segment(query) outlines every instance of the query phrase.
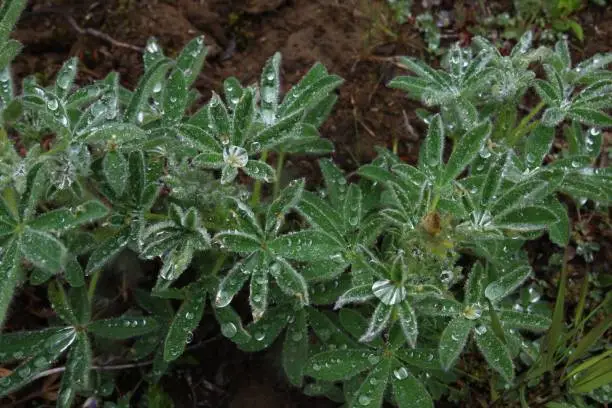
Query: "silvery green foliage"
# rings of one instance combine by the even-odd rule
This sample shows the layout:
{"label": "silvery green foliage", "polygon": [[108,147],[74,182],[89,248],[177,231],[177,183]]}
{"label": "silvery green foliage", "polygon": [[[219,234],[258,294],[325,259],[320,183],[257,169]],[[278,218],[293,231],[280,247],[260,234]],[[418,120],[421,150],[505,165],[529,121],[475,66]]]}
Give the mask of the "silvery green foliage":
{"label": "silvery green foliage", "polygon": [[[75,86],[78,60],[67,60],[50,85],[24,79],[22,95],[13,95],[9,69],[0,70],[0,322],[4,321],[17,286],[48,285],[48,298],[63,326],[0,335],[0,361],[22,361],[12,375],[0,379],[0,397],[26,385],[68,352],[57,406],[68,407],[81,396],[102,396],[101,376],[92,375],[92,362],[100,357],[91,336],[111,341],[139,337],[124,356],[152,361],[147,381],[157,382],[185,352],[209,306],[223,335],[247,353],[265,349],[282,335],[282,365],[289,381],[311,395],[324,395],[352,407],[382,407],[383,400],[401,407],[432,407],[457,378],[453,369],[467,346],[480,350],[494,374],[511,386],[516,370],[515,357],[522,353],[537,354],[524,333],[546,331],[550,318],[539,310],[512,306],[517,293],[533,272],[523,245],[545,234],[560,247],[570,241],[570,221],[557,193],[606,205],[612,202],[612,172],[593,166],[603,147],[601,128],[607,126],[610,72],[603,69],[610,58],[601,56],[571,69],[563,41],[554,50],[530,49],[531,37],[527,33],[508,57],[481,39],[470,50],[454,46],[439,71],[415,59],[402,60],[417,75],[397,78],[389,85],[405,90],[440,112],[423,114],[429,127],[415,166],[380,148],[377,159],[348,176],[327,158],[318,160],[324,183],[320,189],[307,190],[305,179],[274,189],[277,193],[251,196],[249,181],[279,183],[279,175],[267,162],[268,152],[275,152],[281,164],[284,154],[326,154],[334,147],[317,132],[334,105],[341,80],[316,63],[295,86],[282,90],[280,53],[269,58],[257,83],[246,85],[231,77],[197,110],[200,94],[193,87],[204,63],[206,47],[202,38],[193,39],[174,59],[166,57],[155,38],[145,46],[144,74],[133,91],[121,86],[116,72],[82,87]],[[160,273],[144,278],[151,289],[140,287],[132,292],[137,305],[120,317],[91,319],[104,312],[96,284],[109,274],[114,258],[132,253],[160,264]],[[549,96],[542,118],[535,113],[517,125],[519,100],[532,88]],[[5,40],[24,2],[8,0],[0,10],[0,38]],[[551,154],[556,127],[563,121],[568,147],[561,154]],[[246,291],[251,313],[245,320],[234,308]],[[531,63],[544,61],[546,79],[535,78]],[[18,151],[10,134],[18,134],[24,147]]]}

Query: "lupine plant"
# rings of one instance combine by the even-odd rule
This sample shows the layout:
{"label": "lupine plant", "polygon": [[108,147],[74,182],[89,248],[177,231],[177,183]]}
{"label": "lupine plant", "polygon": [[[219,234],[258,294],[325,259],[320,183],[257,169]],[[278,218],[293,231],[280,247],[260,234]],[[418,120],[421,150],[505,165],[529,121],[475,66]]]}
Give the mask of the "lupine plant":
{"label": "lupine plant", "polygon": [[[269,58],[257,83],[246,85],[231,77],[205,102],[193,85],[206,59],[204,38],[193,39],[174,59],[166,56],[154,38],[147,43],[144,55],[145,72],[133,91],[122,86],[116,73],[82,87],[75,84],[79,61],[69,59],[50,85],[25,77],[20,95],[14,92],[8,63],[20,47],[7,37],[25,1],[5,1],[0,13],[1,122],[0,137],[0,305],[0,362],[11,368],[0,380],[0,398],[48,374],[55,363],[63,376],[56,406],[70,407],[82,398],[128,403],[112,393],[112,378],[99,374],[111,342],[125,347],[125,339],[137,338],[123,357],[151,369],[145,380],[153,384],[172,371],[174,362],[187,351],[207,308],[211,310],[221,334],[247,353],[267,349],[282,335],[282,362],[288,381],[309,395],[324,395],[347,407],[432,407],[435,400],[457,397],[456,380],[472,378],[465,355],[486,361],[492,388],[500,401],[525,384],[523,374],[547,344],[540,333],[561,322],[538,296],[524,304],[520,294],[535,274],[524,244],[545,236],[561,248],[569,244],[571,227],[565,203],[573,199],[581,206],[589,199],[602,208],[612,203],[612,171],[595,166],[603,144],[601,129],[610,126],[612,74],[605,69],[612,56],[600,54],[572,68],[567,43],[533,50],[528,32],[508,57],[480,38],[469,48],[452,47],[441,70],[409,57],[399,60],[416,75],[398,77],[389,83],[430,108],[419,112],[427,128],[417,163],[407,163],[383,148],[376,159],[348,176],[327,157],[318,159],[324,185],[309,189],[305,179],[281,182],[286,154],[326,155],[334,149],[318,130],[332,110],[342,80],[316,63],[298,83],[283,92],[280,53]],[[159,267],[133,290],[134,305],[121,313],[105,309],[100,286],[128,253]],[[56,316],[36,330],[20,331],[10,326],[21,288],[44,286]],[[608,377],[567,388],[574,399],[607,385]],[[528,96],[542,99],[524,116],[519,104]],[[552,147],[559,128],[568,147],[560,151]],[[247,298],[251,313],[239,314],[237,306]],[[147,399],[158,390],[151,385]]]}

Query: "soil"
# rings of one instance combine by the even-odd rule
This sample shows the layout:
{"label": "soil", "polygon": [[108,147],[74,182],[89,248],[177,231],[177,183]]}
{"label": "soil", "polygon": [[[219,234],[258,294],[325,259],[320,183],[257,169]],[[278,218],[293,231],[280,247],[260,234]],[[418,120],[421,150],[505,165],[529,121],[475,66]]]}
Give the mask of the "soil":
{"label": "soil", "polygon": [[[295,83],[317,61],[323,62],[330,72],[340,75],[346,81],[339,91],[339,101],[321,134],[332,140],[337,148],[333,159],[348,171],[375,158],[375,146],[390,147],[394,140],[398,141],[399,155],[408,162],[415,163],[423,128],[414,111],[420,104],[409,100],[400,92],[386,88],[388,80],[400,73],[391,58],[399,54],[430,58],[425,44],[413,23],[397,25],[382,0],[85,0],[31,0],[13,36],[26,46],[12,66],[18,78],[35,73],[43,83],[52,79],[65,59],[77,55],[82,63],[77,81],[84,83],[103,77],[112,70],[119,71],[123,85],[134,87],[143,70],[140,51],[150,36],[157,37],[167,55],[175,56],[184,44],[197,35],[204,34],[209,48],[208,61],[195,84],[206,102],[212,91],[221,92],[224,78],[235,75],[243,84],[257,81],[264,62],[277,50],[283,54],[282,73],[285,89]],[[252,355],[241,354],[229,342],[215,338],[193,353],[200,363],[194,366],[187,364],[170,376],[164,377],[162,386],[174,399],[177,407],[300,407],[321,408],[338,406],[328,400],[308,398],[286,384],[274,352]],[[585,30],[585,42],[572,41],[573,51],[579,59],[612,49],[612,6],[582,13],[579,17]],[[462,2],[466,17],[446,29],[447,41],[469,40],[465,26],[482,2],[466,0]],[[316,182],[318,171],[313,159],[305,157],[291,157],[287,163],[287,173],[293,176],[307,176]],[[594,237],[604,242],[593,268],[603,271],[610,268],[612,253],[609,233],[595,227]],[[129,375],[121,376],[119,392],[127,392],[134,383]],[[493,12],[510,7],[507,2],[492,2]],[[196,338],[214,334],[215,328],[197,330]],[[543,253],[556,252],[546,240],[541,244]],[[116,40],[114,44],[95,34],[104,33]],[[453,2],[443,1],[440,7],[452,8]]]}

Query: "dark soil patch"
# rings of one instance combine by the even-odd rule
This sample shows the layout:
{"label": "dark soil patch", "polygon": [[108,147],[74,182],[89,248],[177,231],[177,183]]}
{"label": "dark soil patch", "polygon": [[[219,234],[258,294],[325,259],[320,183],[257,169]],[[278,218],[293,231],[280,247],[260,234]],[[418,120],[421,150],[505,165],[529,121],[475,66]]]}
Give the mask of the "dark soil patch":
{"label": "dark soil patch", "polygon": [[[73,25],[98,30],[123,43],[142,49],[151,35],[157,37],[168,55],[173,56],[193,37],[203,33],[210,48],[208,62],[195,85],[207,101],[212,91],[221,92],[224,78],[235,75],[243,84],[257,81],[262,65],[277,50],[283,54],[283,79],[286,88],[295,83],[317,61],[324,63],[329,71],[345,78],[337,106],[321,133],[336,144],[335,160],[348,171],[375,158],[375,146],[390,147],[395,139],[399,141],[399,155],[408,162],[416,162],[419,137],[423,129],[414,112],[418,104],[406,99],[401,92],[387,89],[385,83],[399,73],[389,57],[400,55],[427,56],[425,46],[413,24],[395,25],[383,0],[150,0],[32,0],[14,34],[26,47],[12,66],[17,78],[36,73],[43,82],[52,79],[64,60],[70,56],[79,56],[81,63],[78,81],[82,83],[101,78],[113,70],[120,72],[123,84],[133,88],[142,72],[141,54],[132,48],[116,46],[92,35],[79,34]],[[264,354],[244,355],[223,339],[215,339],[193,353],[199,362],[195,365],[186,364],[173,375],[165,377],[162,386],[174,397],[177,407],[333,407],[338,405],[323,399],[310,399],[286,384],[275,350]],[[581,15],[587,42],[573,45],[576,56],[582,58],[612,49],[612,10],[610,6],[599,13],[586,12]],[[286,173],[292,177],[317,175],[317,167],[310,158],[293,157],[288,160]],[[600,271],[609,270],[611,259],[610,231],[601,230],[601,221],[594,236],[604,242],[594,268]],[[29,311],[40,310],[40,300],[34,292],[20,296],[14,307]],[[129,390],[138,380],[137,371],[120,375],[121,393]],[[205,319],[211,327],[201,327],[196,334],[194,344],[216,334],[212,319]],[[464,1],[468,10],[476,10],[477,1]],[[49,317],[38,312],[32,320],[43,320]],[[546,240],[542,253],[554,251]],[[14,327],[35,326],[17,323]],[[462,37],[455,32],[453,41]]]}

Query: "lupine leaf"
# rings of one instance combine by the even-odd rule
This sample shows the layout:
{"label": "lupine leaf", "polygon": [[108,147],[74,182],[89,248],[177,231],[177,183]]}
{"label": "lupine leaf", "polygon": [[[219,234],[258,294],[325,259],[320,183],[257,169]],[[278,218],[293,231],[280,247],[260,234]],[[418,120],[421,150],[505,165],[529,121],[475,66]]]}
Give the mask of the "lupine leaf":
{"label": "lupine leaf", "polygon": [[305,217],[312,226],[317,227],[337,238],[340,239],[342,235],[342,220],[336,210],[334,209],[325,201],[313,193],[306,191],[304,191],[298,205],[298,209]]}
{"label": "lupine leaf", "polygon": [[372,291],[372,287],[371,283],[366,285],[354,286],[352,287],[338,298],[335,304],[334,309],[339,309],[347,304],[358,303],[363,303],[374,298],[374,295]]}
{"label": "lupine leaf", "polygon": [[206,303],[206,293],[204,288],[200,283],[196,283],[189,289],[189,295],[186,297],[171,323],[166,336],[164,346],[164,360],[168,362],[177,359],[185,350],[186,344],[190,342],[194,331],[199,324],[203,314]]}
{"label": "lupine leaf", "polygon": [[399,363],[393,371],[391,379],[392,383],[394,399],[398,405],[399,408],[433,408],[434,406],[432,399],[426,389],[420,381],[402,365]]}
{"label": "lupine leaf", "polygon": [[308,334],[306,320],[306,314],[304,309],[301,309],[295,313],[295,319],[287,327],[282,354],[283,367],[289,381],[295,386],[302,387],[304,371],[308,358]]}
{"label": "lupine leaf", "polygon": [[42,231],[47,231],[69,229],[95,221],[107,215],[108,213],[108,208],[98,200],[91,200],[70,209],[63,208],[47,212],[27,222],[27,225],[31,228]]}
{"label": "lupine leaf", "polygon": [[87,390],[90,386],[90,371],[92,364],[92,351],[90,341],[86,333],[82,332],[76,332],[76,339],[70,351],[70,358],[67,364],[70,365],[70,380],[75,388]]}
{"label": "lupine leaf", "polygon": [[129,229],[126,226],[115,235],[98,245],[89,258],[85,272],[88,275],[97,270],[102,268],[116,255],[122,250],[129,240]]}
{"label": "lupine leaf", "polygon": [[262,247],[262,242],[258,237],[241,231],[233,230],[229,230],[227,231],[221,231],[215,235],[215,241],[219,242],[222,247],[234,252],[243,253],[249,253],[260,250]]}
{"label": "lupine leaf", "polygon": [[280,72],[281,54],[277,52],[270,58],[268,60],[262,71],[260,82],[261,106],[262,118],[265,124],[270,125],[275,123],[279,99],[280,85]]}
{"label": "lupine leaf", "polygon": [[45,341],[31,358],[13,370],[12,374],[6,377],[0,378],[0,397],[3,397],[32,381],[35,376],[52,365],[73,342],[76,336],[75,331],[71,328],[62,330],[62,331],[51,336]]}
{"label": "lupine leaf", "polygon": [[299,301],[306,305],[309,303],[308,285],[304,278],[290,263],[282,259],[280,259],[270,267],[270,272],[274,277],[280,289],[288,295],[297,297]]}
{"label": "lupine leaf", "polygon": [[484,122],[474,127],[464,135],[456,146],[446,165],[444,173],[440,180],[440,185],[445,185],[456,178],[474,158],[483,145],[485,141],[488,137],[491,131],[491,122]]}
{"label": "lupine leaf", "polygon": [[29,358],[40,351],[40,346],[53,336],[65,330],[63,327],[52,327],[35,331],[18,331],[0,335],[0,362],[7,362]]}
{"label": "lupine leaf", "polygon": [[389,378],[392,361],[390,358],[383,358],[381,362],[376,365],[369,373],[361,385],[359,389],[353,396],[351,403],[351,407],[357,408],[362,407],[378,408],[382,405],[384,394]]}
{"label": "lupine leaf", "polygon": [[476,303],[480,301],[484,295],[484,293],[487,283],[488,278],[485,269],[481,263],[477,261],[473,266],[466,282],[465,291],[465,304],[471,304]]}
{"label": "lupine leaf", "polygon": [[345,227],[348,229],[352,229],[356,228],[361,221],[362,213],[362,193],[360,188],[355,184],[350,184],[345,198],[344,207],[343,212],[345,220]]}
{"label": "lupine leaf", "polygon": [[77,325],[77,319],[63,287],[57,282],[51,282],[48,287],[48,297],[51,304],[58,317],[64,321],[68,325]]}
{"label": "lupine leaf", "polygon": [[387,326],[391,317],[391,314],[393,310],[393,307],[380,302],[377,306],[371,318],[367,329],[365,333],[360,337],[360,342],[369,342],[381,333]]}
{"label": "lupine leaf", "polygon": [[0,11],[0,43],[4,43],[7,39],[10,32],[11,32],[26,4],[26,0],[8,0],[4,2]]}
{"label": "lupine leaf", "polygon": [[301,179],[290,184],[281,191],[279,195],[271,204],[268,208],[266,216],[266,223],[265,228],[266,232],[274,231],[278,231],[284,219],[285,214],[298,205],[304,190],[305,181]]}
{"label": "lupine leaf", "polygon": [[62,269],[65,263],[66,255],[66,249],[63,244],[52,235],[48,233],[36,230],[26,227],[22,232],[19,246],[22,254],[29,261],[36,266],[46,271],[57,273]]}
{"label": "lupine leaf", "polygon": [[523,329],[533,331],[541,331],[545,330],[550,326],[551,322],[550,318],[537,313],[524,313],[513,310],[500,310],[498,314],[500,321],[506,326],[519,329]]}
{"label": "lupine leaf", "polygon": [[0,251],[0,327],[4,322],[8,308],[12,299],[15,288],[20,277],[21,254],[20,254],[18,241],[17,239],[13,239],[7,243],[3,243],[2,251]]}
{"label": "lupine leaf", "polygon": [[532,271],[530,266],[520,266],[510,272],[504,272],[500,278],[490,283],[485,289],[484,293],[487,298],[493,302],[497,301],[502,299],[512,292],[517,288],[531,275]]}
{"label": "lupine leaf", "polygon": [[58,72],[55,83],[55,92],[57,96],[61,99],[65,99],[71,89],[73,85],[77,70],[78,59],[74,57],[66,61],[63,65]]}
{"label": "lupine leaf", "polygon": [[254,269],[259,266],[259,255],[256,253],[247,258],[246,260],[236,263],[224,277],[219,284],[219,287],[215,299],[215,303],[216,307],[223,307],[227,306],[242,287],[246,281],[252,274]]}
{"label": "lupine leaf", "polygon": [[136,89],[131,98],[125,112],[125,121],[134,123],[142,121],[142,110],[148,99],[156,84],[161,81],[166,72],[170,66],[171,61],[163,57],[158,59],[146,70],[144,75],[141,78]]}
{"label": "lupine leaf", "polygon": [[240,349],[247,352],[254,352],[262,350],[270,346],[280,334],[282,330],[291,318],[291,313],[294,311],[289,311],[284,307],[272,307],[259,320],[255,321],[248,326],[248,331],[253,334],[251,341],[245,344],[239,344]]}
{"label": "lupine leaf", "polygon": [[208,50],[204,43],[204,36],[198,36],[187,44],[183,49],[177,59],[176,64],[176,70],[180,70],[184,77],[185,88],[189,88],[195,80],[199,74],[205,61]]}
{"label": "lupine leaf", "polygon": [[459,314],[463,309],[461,304],[454,300],[449,299],[437,298],[430,297],[423,300],[416,305],[417,310],[422,313],[426,315],[435,316],[453,316]]}
{"label": "lupine leaf", "polygon": [[549,127],[542,126],[536,127],[526,140],[524,156],[526,165],[529,167],[537,167],[542,163],[545,157],[549,153],[554,137],[554,129]]}
{"label": "lupine leaf", "polygon": [[249,301],[254,321],[256,322],[262,318],[268,308],[269,288],[268,281],[269,283],[268,271],[266,268],[266,256],[261,256],[258,258],[259,262],[254,268],[251,274]]}
{"label": "lupine leaf", "polygon": [[302,116],[302,111],[297,111],[284,117],[277,122],[258,133],[254,138],[254,142],[259,143],[260,149],[270,149],[280,144],[291,135],[290,131],[293,130],[300,120]]}
{"label": "lupine leaf", "polygon": [[439,351],[440,362],[445,370],[449,370],[454,364],[465,346],[470,333],[475,324],[473,320],[469,320],[461,316],[453,318],[444,330],[440,338]]}
{"label": "lupine leaf", "polygon": [[398,306],[399,323],[400,323],[404,336],[412,348],[416,347],[418,332],[417,317],[415,312],[411,305],[407,302],[401,302]]}
{"label": "lupine leaf", "polygon": [[242,146],[248,138],[251,127],[255,117],[255,101],[254,92],[251,88],[247,88],[242,94],[237,103],[233,115],[231,127],[231,143],[237,146]]}
{"label": "lupine leaf", "polygon": [[498,337],[494,334],[492,330],[486,328],[486,326],[480,326],[475,329],[475,335],[476,343],[490,367],[499,372],[506,381],[511,383],[514,377],[514,366],[508,349]]}
{"label": "lupine leaf", "polygon": [[347,350],[340,350],[328,351],[317,354],[310,358],[305,368],[305,374],[310,376],[319,380],[332,381],[347,379],[352,377],[366,370],[376,364],[380,361],[380,356],[366,350],[359,350],[349,349]]}
{"label": "lupine leaf", "polygon": [[431,120],[429,124],[428,131],[424,146],[422,150],[422,156],[421,160],[424,166],[432,168],[436,168],[443,163],[444,133],[444,129],[440,115],[436,114]]}
{"label": "lupine leaf", "polygon": [[517,208],[506,213],[500,216],[494,217],[493,222],[497,227],[510,230],[519,231],[531,231],[543,229],[559,221],[554,212],[543,206],[527,206],[529,207]]}
{"label": "lupine leaf", "polygon": [[320,159],[319,164],[325,183],[326,189],[333,207],[340,209],[344,201],[344,196],[346,193],[346,186],[347,182],[343,173],[330,159]]}
{"label": "lupine leaf", "polygon": [[171,125],[179,122],[183,116],[186,105],[188,95],[185,75],[183,71],[176,69],[171,74],[164,89],[163,102],[163,110],[162,123],[166,125]]}
{"label": "lupine leaf", "polygon": [[127,339],[147,334],[156,331],[159,327],[159,323],[153,317],[133,316],[124,316],[122,317],[105,319],[103,320],[97,320],[91,323],[87,326],[87,330],[91,333],[99,337],[118,340]]}
{"label": "lupine leaf", "polygon": [[343,246],[331,236],[321,231],[311,229],[307,230],[299,231],[283,235],[269,242],[267,247],[276,255],[299,261],[315,261],[328,259],[343,250]]}
{"label": "lupine leaf", "polygon": [[274,169],[270,166],[264,162],[257,160],[249,160],[243,170],[246,174],[254,179],[263,181],[268,183],[275,181],[276,177],[276,173]]}

